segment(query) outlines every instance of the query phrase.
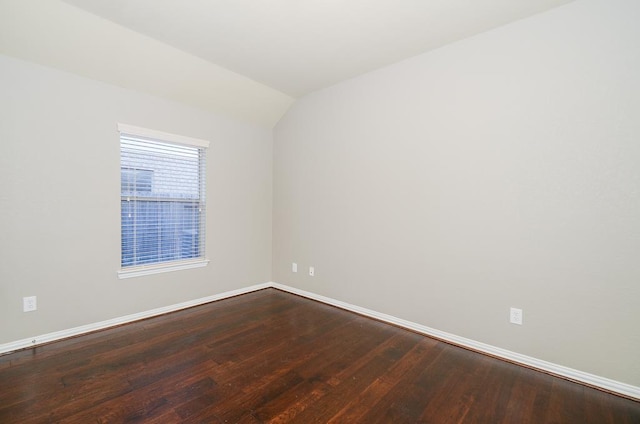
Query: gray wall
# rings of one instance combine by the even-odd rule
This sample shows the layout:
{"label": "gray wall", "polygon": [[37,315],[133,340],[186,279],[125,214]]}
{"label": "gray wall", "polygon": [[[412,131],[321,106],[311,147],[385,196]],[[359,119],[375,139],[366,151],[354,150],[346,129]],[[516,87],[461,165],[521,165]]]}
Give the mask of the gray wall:
{"label": "gray wall", "polygon": [[[634,385],[640,385],[640,69],[640,3],[634,0],[581,0],[377,71],[301,98],[276,127],[274,149],[273,280],[492,345]],[[524,326],[508,324],[509,306],[524,309]],[[308,277],[307,266],[316,266],[316,277]],[[298,262],[301,272],[291,273],[291,262]]]}
{"label": "gray wall", "polygon": [[[51,69],[0,56],[0,255],[0,344],[161,307],[269,281],[271,273],[272,134],[269,130],[225,119],[202,111]],[[120,170],[118,122],[209,140],[207,191],[207,255],[212,261],[205,268],[120,280],[115,275],[120,263]],[[22,296],[38,296],[38,311],[22,313]]]}

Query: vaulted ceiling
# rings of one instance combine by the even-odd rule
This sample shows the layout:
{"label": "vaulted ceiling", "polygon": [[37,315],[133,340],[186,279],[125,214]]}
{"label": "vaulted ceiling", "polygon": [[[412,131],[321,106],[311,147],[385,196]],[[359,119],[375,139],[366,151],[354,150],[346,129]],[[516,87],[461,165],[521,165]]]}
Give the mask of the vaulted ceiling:
{"label": "vaulted ceiling", "polygon": [[308,93],[387,65],[566,3],[570,0],[159,0],[0,0],[0,52],[104,81],[223,113],[270,127],[274,125],[295,99]]}

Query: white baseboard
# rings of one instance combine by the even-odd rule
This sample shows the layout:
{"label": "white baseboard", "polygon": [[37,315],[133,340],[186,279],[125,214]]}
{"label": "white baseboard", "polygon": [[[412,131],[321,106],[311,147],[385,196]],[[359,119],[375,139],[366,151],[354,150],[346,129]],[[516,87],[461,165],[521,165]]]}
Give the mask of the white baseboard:
{"label": "white baseboard", "polygon": [[0,345],[0,354],[6,353],[47,343],[92,332],[95,331],[136,321],[199,305],[239,295],[266,288],[272,287],[272,283],[264,283],[197,299],[133,314],[99,322],[50,333],[16,341]]}
{"label": "white baseboard", "polygon": [[635,386],[609,379],[524,355],[480,342],[448,333],[402,319],[320,295],[277,283],[271,283],[272,287],[353,312],[401,327],[415,332],[434,337],[459,346],[500,358],[554,375],[601,389],[610,392],[619,394],[633,399],[640,400],[640,387]]}
{"label": "white baseboard", "polygon": [[303,290],[277,283],[272,282],[259,284],[198,299],[116,318],[108,320],[24,339],[0,345],[0,354],[6,353],[92,332],[103,329],[136,321],[235,296],[267,288],[274,288],[334,306],[382,321],[476,351],[484,353],[548,373],[630,398],[640,400],[640,387],[634,386],[552,363],[438,330],[392,316]]}

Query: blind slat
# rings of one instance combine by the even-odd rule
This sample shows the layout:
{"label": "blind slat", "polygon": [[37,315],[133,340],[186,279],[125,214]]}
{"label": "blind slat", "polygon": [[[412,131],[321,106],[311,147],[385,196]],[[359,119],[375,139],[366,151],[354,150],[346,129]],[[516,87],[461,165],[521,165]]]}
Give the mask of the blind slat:
{"label": "blind slat", "polygon": [[121,268],[198,258],[204,258],[205,222],[205,147],[185,146],[128,134],[121,134]]}

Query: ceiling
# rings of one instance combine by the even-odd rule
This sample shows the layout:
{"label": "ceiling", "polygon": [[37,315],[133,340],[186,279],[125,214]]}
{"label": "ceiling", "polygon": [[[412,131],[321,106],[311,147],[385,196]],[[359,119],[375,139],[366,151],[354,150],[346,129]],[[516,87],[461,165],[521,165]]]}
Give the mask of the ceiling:
{"label": "ceiling", "polygon": [[469,36],[568,2],[564,0],[187,0],[65,0],[66,2],[246,76],[291,96],[296,97]]}
{"label": "ceiling", "polygon": [[[0,0],[0,52],[77,73],[89,77],[214,110],[272,127],[295,99],[308,93],[476,34],[572,1],[567,0],[64,0]],[[112,60],[114,51],[129,62]]]}

